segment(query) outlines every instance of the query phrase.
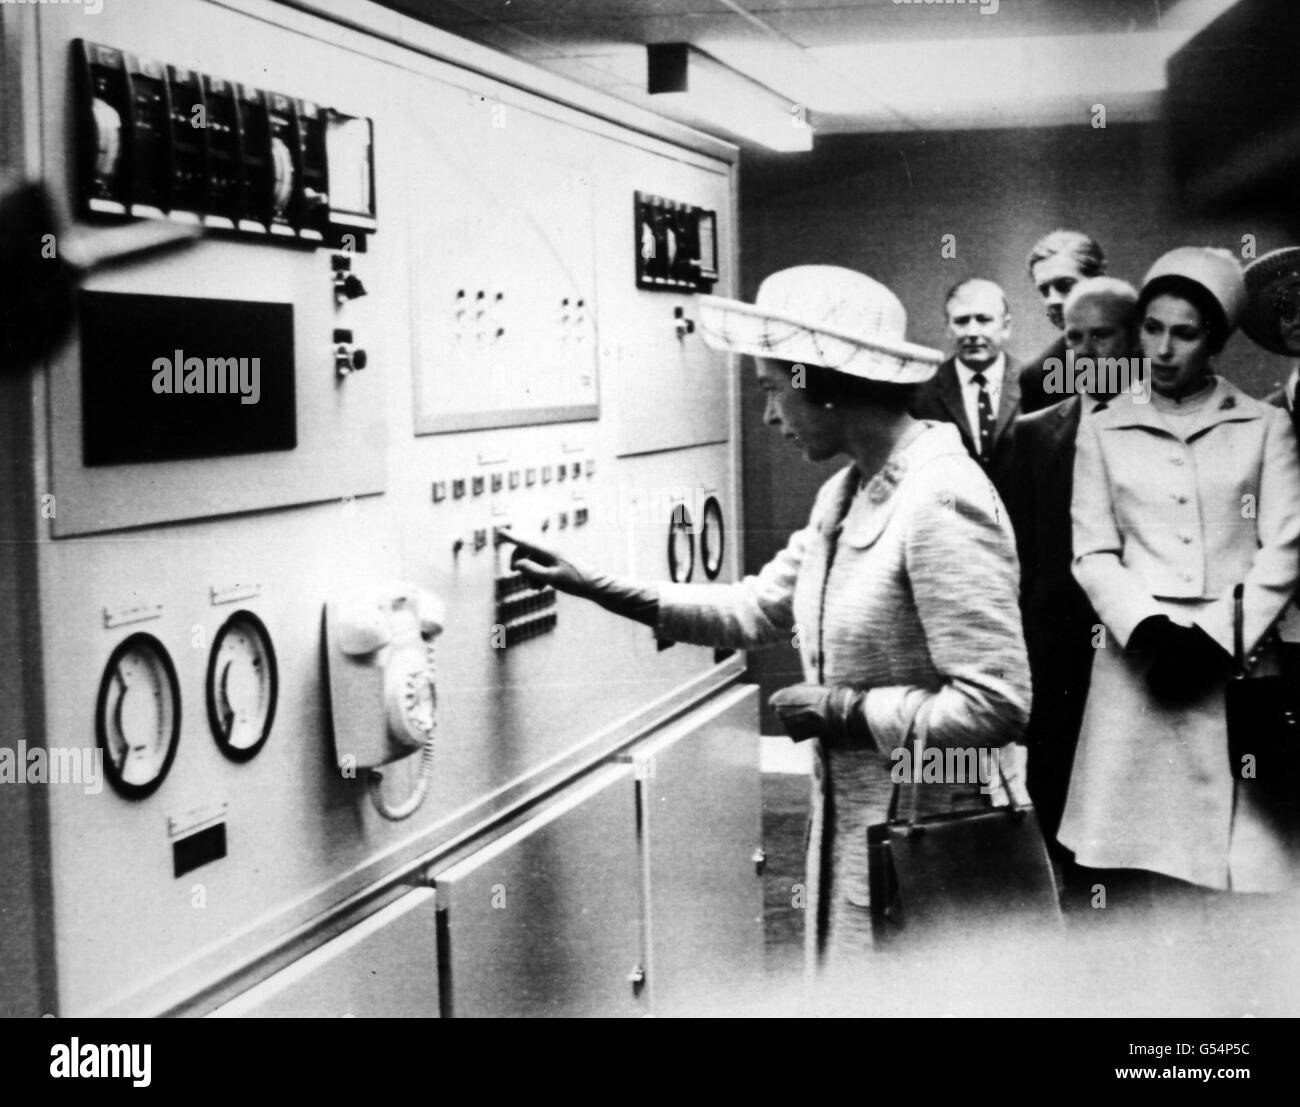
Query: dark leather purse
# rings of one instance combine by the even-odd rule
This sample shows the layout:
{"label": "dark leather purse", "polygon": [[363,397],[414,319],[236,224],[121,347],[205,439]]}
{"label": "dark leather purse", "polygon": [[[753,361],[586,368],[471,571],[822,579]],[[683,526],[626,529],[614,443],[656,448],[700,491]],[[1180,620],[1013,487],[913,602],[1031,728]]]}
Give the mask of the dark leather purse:
{"label": "dark leather purse", "polygon": [[919,817],[919,784],[913,775],[911,816],[905,819],[897,815],[903,782],[894,785],[886,821],[867,827],[869,891],[874,939],[880,948],[905,942],[907,946],[978,941],[991,930],[1001,934],[1014,927],[1058,928],[1062,918],[1054,873],[1033,806],[1014,806]]}
{"label": "dark leather purse", "polygon": [[[1243,585],[1239,582],[1234,589],[1234,653],[1238,670],[1228,681],[1224,692],[1230,769],[1235,779],[1265,795],[1293,806],[1300,806],[1300,644],[1283,642],[1272,626],[1253,655],[1245,658],[1243,643]],[[1277,673],[1256,674],[1255,670],[1261,659],[1272,656]]]}

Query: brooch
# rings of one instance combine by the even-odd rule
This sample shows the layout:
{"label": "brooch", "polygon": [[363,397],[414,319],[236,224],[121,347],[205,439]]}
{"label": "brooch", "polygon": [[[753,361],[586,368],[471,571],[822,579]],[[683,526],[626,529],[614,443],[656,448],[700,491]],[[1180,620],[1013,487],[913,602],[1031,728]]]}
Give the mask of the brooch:
{"label": "brooch", "polygon": [[889,460],[881,470],[873,476],[866,486],[865,491],[868,501],[875,506],[881,504],[891,496],[900,482],[906,467],[905,462],[900,456]]}

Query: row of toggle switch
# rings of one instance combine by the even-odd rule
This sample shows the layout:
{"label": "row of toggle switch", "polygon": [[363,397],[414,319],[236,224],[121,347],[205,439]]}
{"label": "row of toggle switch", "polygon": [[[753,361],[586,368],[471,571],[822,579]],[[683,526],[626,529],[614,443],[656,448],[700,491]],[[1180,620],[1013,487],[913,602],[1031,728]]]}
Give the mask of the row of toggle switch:
{"label": "row of toggle switch", "polygon": [[[463,499],[468,492],[473,496],[480,496],[490,487],[491,493],[498,493],[508,486],[509,490],[516,490],[522,484],[526,487],[533,487],[538,483],[539,470],[536,466],[521,470],[512,470],[507,473],[496,472],[488,476],[478,475],[468,478],[434,481],[432,485],[432,502],[441,503],[448,497],[448,482],[452,499]],[[583,461],[563,462],[556,466],[540,466],[540,480],[543,485],[568,479],[578,480],[584,475],[591,477],[595,472],[595,459]]]}

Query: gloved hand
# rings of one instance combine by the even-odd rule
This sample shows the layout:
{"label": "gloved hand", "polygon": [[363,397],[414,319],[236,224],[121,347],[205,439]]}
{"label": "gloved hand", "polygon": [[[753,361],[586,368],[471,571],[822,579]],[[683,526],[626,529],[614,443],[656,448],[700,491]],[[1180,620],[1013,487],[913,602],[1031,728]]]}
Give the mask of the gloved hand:
{"label": "gloved hand", "polygon": [[1148,654],[1160,655],[1178,648],[1182,640],[1178,632],[1181,628],[1165,615],[1158,615],[1145,618],[1134,628],[1126,646],[1126,652],[1133,655]]}
{"label": "gloved hand", "polygon": [[864,711],[865,691],[845,686],[826,686],[809,683],[801,683],[779,690],[769,699],[769,703],[776,711],[789,736],[797,742],[816,737],[832,748],[849,749],[876,749]]}
{"label": "gloved hand", "polygon": [[1013,803],[1016,807],[1032,805],[1032,799],[1027,788],[1027,771],[1029,752],[1026,746],[1012,741],[994,750],[981,750],[981,779],[988,782],[983,789],[990,795],[993,806],[1006,806]]}
{"label": "gloved hand", "polygon": [[1158,655],[1148,670],[1146,678],[1149,689],[1157,699],[1170,704],[1182,704],[1196,699],[1218,680],[1226,677],[1235,663],[1234,658],[1199,626],[1184,627],[1173,623],[1176,633],[1172,645]]}
{"label": "gloved hand", "polygon": [[654,587],[606,574],[565,556],[554,550],[519,538],[504,529],[498,529],[498,536],[515,546],[511,556],[511,566],[535,584],[552,586],[558,591],[594,601],[611,612],[654,627],[658,620],[658,593]]}

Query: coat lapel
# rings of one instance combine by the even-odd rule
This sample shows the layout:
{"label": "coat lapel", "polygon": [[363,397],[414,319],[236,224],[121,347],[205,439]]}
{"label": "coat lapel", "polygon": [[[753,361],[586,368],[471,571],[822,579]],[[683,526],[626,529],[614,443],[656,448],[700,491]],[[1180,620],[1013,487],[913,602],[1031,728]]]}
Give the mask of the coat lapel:
{"label": "coat lapel", "polygon": [[943,363],[937,373],[936,384],[936,392],[939,400],[947,410],[953,422],[957,427],[968,450],[973,449],[974,437],[967,418],[959,380],[953,358]]}
{"label": "coat lapel", "polygon": [[994,443],[998,442],[1007,431],[1019,411],[1021,394],[1018,376],[1019,372],[1019,365],[1008,355],[1005,360],[998,412],[995,420]]}

